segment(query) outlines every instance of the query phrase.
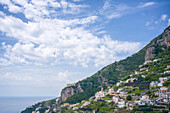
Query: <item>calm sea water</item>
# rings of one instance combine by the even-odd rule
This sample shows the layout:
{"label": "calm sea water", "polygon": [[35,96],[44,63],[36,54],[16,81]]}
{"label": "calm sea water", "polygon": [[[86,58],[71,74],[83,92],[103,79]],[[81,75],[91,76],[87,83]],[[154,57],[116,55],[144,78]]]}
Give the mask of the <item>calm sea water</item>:
{"label": "calm sea water", "polygon": [[0,97],[0,113],[19,113],[27,107],[34,104],[35,103],[45,100],[48,100],[56,97]]}

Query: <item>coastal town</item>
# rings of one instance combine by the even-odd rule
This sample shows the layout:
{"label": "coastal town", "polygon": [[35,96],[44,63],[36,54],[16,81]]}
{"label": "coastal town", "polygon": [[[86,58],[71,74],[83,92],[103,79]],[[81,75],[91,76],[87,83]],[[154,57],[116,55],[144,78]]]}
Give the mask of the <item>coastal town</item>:
{"label": "coastal town", "polygon": [[[115,108],[111,109],[109,107],[109,111],[115,112],[130,113],[130,111],[148,111],[146,112],[154,111],[158,112],[169,111],[169,108],[168,108],[170,100],[170,87],[166,86],[165,86],[167,82],[169,85],[170,77],[170,70],[169,72],[170,67],[168,64],[164,72],[160,73],[161,77],[159,77],[157,81],[143,82],[146,84],[148,84],[148,86],[141,87],[132,85],[146,78],[148,76],[143,74],[144,72],[148,72],[150,70],[147,68],[142,68],[151,63],[159,62],[162,59],[153,59],[155,60],[145,62],[144,64],[139,66],[139,70],[138,71],[134,71],[134,74],[129,75],[115,84],[114,86],[109,87],[104,90],[102,86],[100,87],[101,89],[100,91],[96,92],[96,94],[88,99],[89,100],[83,100],[79,103],[74,104],[64,103],[61,105],[52,109],[53,112],[62,112],[63,109],[68,112],[73,112],[77,113],[81,112],[85,113],[87,112],[94,113],[98,111],[97,109],[96,111],[96,106],[100,107],[107,105],[108,106],[110,105]],[[106,106],[102,113],[106,113],[107,112],[107,108]],[[33,113],[40,113],[37,111],[41,108],[37,108]],[[69,84],[66,86],[75,86],[75,83],[71,83],[73,84]],[[50,109],[48,109],[44,112],[46,113],[50,112]],[[101,105],[99,106],[95,103],[101,103]]]}

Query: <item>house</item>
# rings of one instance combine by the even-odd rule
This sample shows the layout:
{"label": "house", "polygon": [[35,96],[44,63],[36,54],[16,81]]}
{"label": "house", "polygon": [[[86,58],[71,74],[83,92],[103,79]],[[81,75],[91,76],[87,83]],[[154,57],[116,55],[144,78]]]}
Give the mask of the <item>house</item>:
{"label": "house", "polygon": [[127,96],[127,92],[121,91],[119,95],[121,97],[125,99]]}
{"label": "house", "polygon": [[147,69],[148,68],[140,68],[140,71],[143,71]]}
{"label": "house", "polygon": [[121,108],[125,107],[125,102],[126,101],[122,100],[118,102],[117,105],[120,109]]}
{"label": "house", "polygon": [[119,99],[119,96],[113,96],[112,100],[114,101],[112,102],[118,103]]}
{"label": "house", "polygon": [[161,60],[162,59],[154,59],[153,62],[157,62]]}
{"label": "house", "polygon": [[112,94],[114,93],[114,89],[112,88],[108,90],[110,91],[107,93]]}
{"label": "house", "polygon": [[70,108],[77,106],[79,103],[75,103],[77,104],[70,104],[69,107]]}
{"label": "house", "polygon": [[153,61],[147,61],[143,63],[145,64],[144,65],[148,64],[146,63],[151,63]]}
{"label": "house", "polygon": [[162,86],[159,91],[154,94],[159,96],[159,98],[169,98],[167,97],[170,92],[168,92],[168,87]]}
{"label": "house", "polygon": [[141,75],[141,77],[145,78],[147,76],[145,75]]}
{"label": "house", "polygon": [[68,107],[69,105],[69,103],[65,103],[64,102],[63,107]]}
{"label": "house", "polygon": [[159,80],[162,84],[163,83],[167,81],[169,77],[160,77]]}
{"label": "house", "polygon": [[90,101],[86,101],[81,107],[82,108],[90,104],[91,102]]}
{"label": "house", "polygon": [[170,71],[164,71],[164,74],[170,74]]}
{"label": "house", "polygon": [[74,86],[75,86],[76,83],[70,83],[72,84],[67,84],[67,87]]}
{"label": "house", "polygon": [[143,95],[141,99],[142,100],[148,100],[149,98],[149,96],[147,95]]}
{"label": "house", "polygon": [[132,73],[130,76],[131,77],[133,77]]}
{"label": "house", "polygon": [[140,68],[144,65],[139,65],[139,69]]}
{"label": "house", "polygon": [[120,93],[121,90],[123,90],[123,88],[119,88],[117,91],[117,93]]}
{"label": "house", "polygon": [[76,107],[73,107],[73,110],[78,110],[80,108]]}
{"label": "house", "polygon": [[85,102],[85,100],[82,100],[81,103]]}
{"label": "house", "polygon": [[170,67],[170,65],[167,65],[166,69],[169,69]]}
{"label": "house", "polygon": [[161,82],[156,85],[160,87],[163,86],[163,83]]}
{"label": "house", "polygon": [[135,71],[136,76],[137,74],[141,74],[137,71]]}
{"label": "house", "polygon": [[101,88],[101,91],[97,92],[95,95],[96,100],[100,100],[101,98],[105,97],[107,93],[103,91],[103,88]]}
{"label": "house", "polygon": [[158,83],[158,81],[153,81],[150,83],[150,87],[156,87]]}
{"label": "house", "polygon": [[121,81],[117,83],[116,86],[120,86],[123,82],[124,81]]}
{"label": "house", "polygon": [[135,78],[131,78],[130,81],[131,82],[135,82],[133,81],[137,80],[136,76]]}
{"label": "house", "polygon": [[145,105],[145,101],[144,101],[141,100],[136,103],[140,106],[141,106]]}
{"label": "house", "polygon": [[149,99],[149,96],[147,95],[143,95],[141,99],[140,100],[139,102],[138,100],[138,105],[153,105],[153,101]]}
{"label": "house", "polygon": [[126,107],[130,110],[132,110],[134,106],[135,108],[136,104],[136,101],[129,101],[126,103]]}
{"label": "house", "polygon": [[120,86],[121,84],[119,82],[115,85],[117,86]]}

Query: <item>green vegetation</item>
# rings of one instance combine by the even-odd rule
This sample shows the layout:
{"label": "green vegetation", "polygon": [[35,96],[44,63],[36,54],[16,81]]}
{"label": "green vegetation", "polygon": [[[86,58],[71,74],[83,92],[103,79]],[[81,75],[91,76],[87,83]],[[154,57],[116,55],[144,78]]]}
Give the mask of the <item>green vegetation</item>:
{"label": "green vegetation", "polygon": [[132,98],[129,94],[126,98],[127,102],[128,101],[132,100]]}
{"label": "green vegetation", "polygon": [[95,109],[93,110],[98,111],[109,112],[114,111],[115,105],[117,104],[110,102],[111,103],[102,101],[94,102],[93,100],[93,103],[89,105],[85,106],[88,108]]}
{"label": "green vegetation", "polygon": [[104,100],[112,100],[112,96],[110,95],[105,96],[107,97],[101,98]]}

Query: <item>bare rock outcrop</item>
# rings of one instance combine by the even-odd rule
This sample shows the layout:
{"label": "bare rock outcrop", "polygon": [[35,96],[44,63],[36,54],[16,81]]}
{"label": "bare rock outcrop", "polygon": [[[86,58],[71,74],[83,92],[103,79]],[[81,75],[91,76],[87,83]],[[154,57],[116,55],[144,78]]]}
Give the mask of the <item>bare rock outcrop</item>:
{"label": "bare rock outcrop", "polygon": [[160,49],[164,49],[170,46],[170,26],[169,26],[157,40],[152,40],[150,45],[149,46],[146,51],[145,58],[145,62],[149,61],[153,58],[155,57],[154,51],[156,47],[161,46],[163,47]]}
{"label": "bare rock outcrop", "polygon": [[72,96],[76,93],[84,92],[80,85],[80,83],[76,83],[78,84],[74,87],[65,87],[63,90],[62,88],[61,95],[60,97],[56,99],[56,104],[59,105],[63,102],[67,100],[68,98]]}

